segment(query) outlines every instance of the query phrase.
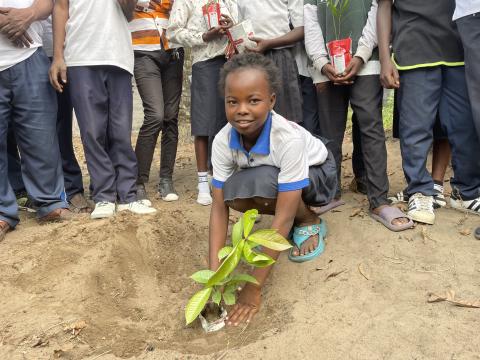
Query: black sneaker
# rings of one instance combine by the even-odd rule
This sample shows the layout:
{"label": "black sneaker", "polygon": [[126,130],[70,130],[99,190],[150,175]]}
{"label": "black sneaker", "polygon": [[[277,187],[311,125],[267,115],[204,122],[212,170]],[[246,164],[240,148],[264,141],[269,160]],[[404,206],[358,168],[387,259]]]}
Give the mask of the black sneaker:
{"label": "black sneaker", "polygon": [[169,202],[178,201],[179,197],[175,189],[173,184],[173,180],[170,178],[160,178],[159,186],[158,188],[159,190],[159,194],[162,200]]}
{"label": "black sneaker", "polygon": [[148,197],[148,195],[144,184],[137,184],[137,201],[138,201],[147,206],[151,208],[152,204]]}

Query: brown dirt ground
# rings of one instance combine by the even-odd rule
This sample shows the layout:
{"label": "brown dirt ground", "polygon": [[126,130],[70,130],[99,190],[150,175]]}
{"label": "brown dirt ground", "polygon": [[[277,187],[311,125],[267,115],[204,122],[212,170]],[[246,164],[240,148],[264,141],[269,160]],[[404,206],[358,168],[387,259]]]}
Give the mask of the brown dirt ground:
{"label": "brown dirt ground", "polygon": [[[326,251],[320,258],[304,264],[293,264],[283,254],[264,290],[264,303],[260,313],[250,326],[205,335],[198,325],[184,327],[183,308],[196,288],[187,276],[206,266],[209,208],[195,204],[196,184],[192,145],[185,141],[180,147],[175,177],[181,201],[171,204],[153,201],[159,212],[154,216],[142,218],[122,213],[113,219],[94,221],[81,217],[68,223],[39,226],[31,214],[22,213],[22,223],[0,246],[0,359],[217,359],[480,359],[479,309],[456,307],[446,303],[427,303],[427,293],[454,289],[463,300],[480,299],[480,243],[467,233],[480,224],[479,218],[447,209],[438,210],[436,226],[419,226],[401,234],[391,233],[369,217],[365,197],[345,190],[346,206],[325,216],[329,229]],[[388,140],[391,192],[400,191],[403,185],[398,142]],[[345,155],[343,187],[347,188],[352,177],[349,156]],[[259,226],[268,228],[271,218],[265,216]],[[351,147],[346,139],[345,154],[351,153]],[[151,181],[151,194],[157,179],[157,174]],[[77,138],[78,157],[83,158]],[[75,324],[79,331],[65,330]]]}

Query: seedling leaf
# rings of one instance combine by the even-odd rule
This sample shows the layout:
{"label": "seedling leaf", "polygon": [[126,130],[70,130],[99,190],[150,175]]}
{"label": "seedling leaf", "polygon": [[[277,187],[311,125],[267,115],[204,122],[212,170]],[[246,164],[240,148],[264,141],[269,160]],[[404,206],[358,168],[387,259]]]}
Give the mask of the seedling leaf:
{"label": "seedling leaf", "polygon": [[293,246],[281,235],[276,230],[272,229],[265,229],[263,230],[259,230],[252,234],[248,237],[248,241],[252,241],[258,244],[273,250],[278,251],[283,251],[288,249]]}
{"label": "seedling leaf", "polygon": [[200,270],[189,277],[198,283],[202,284],[206,284],[211,277],[213,276],[214,272],[215,271],[209,270]]}
{"label": "seedling leaf", "polygon": [[232,243],[234,246],[238,244],[243,237],[243,217],[239,217],[241,218],[234,224],[232,231]]}
{"label": "seedling leaf", "polygon": [[193,322],[198,316],[201,312],[205,306],[213,290],[210,286],[196,293],[189,301],[186,307],[185,312],[185,317],[187,325]]}
{"label": "seedling leaf", "polygon": [[233,249],[234,248],[230,246],[226,246],[219,251],[218,255],[218,259],[221,260],[228,256],[232,251]]}
{"label": "seedling leaf", "polygon": [[246,241],[242,239],[233,249],[231,253],[227,256],[215,273],[207,282],[206,286],[212,286],[217,285],[231,273],[235,269],[239,262],[241,258],[241,256],[245,242]]}
{"label": "seedling leaf", "polygon": [[255,220],[258,214],[258,212],[255,208],[244,213],[243,218],[243,234],[244,238],[248,237],[255,223]]}
{"label": "seedling leaf", "polygon": [[247,282],[255,284],[259,284],[255,277],[252,276],[248,274],[238,274],[233,276],[230,282],[233,283],[233,282],[238,283],[243,282]]}
{"label": "seedling leaf", "polygon": [[215,304],[219,305],[221,300],[222,295],[220,291],[216,290],[215,289],[212,296],[212,300]]}
{"label": "seedling leaf", "polygon": [[236,299],[234,294],[231,292],[226,292],[224,293],[223,294],[223,299],[226,305],[234,305],[236,303]]}

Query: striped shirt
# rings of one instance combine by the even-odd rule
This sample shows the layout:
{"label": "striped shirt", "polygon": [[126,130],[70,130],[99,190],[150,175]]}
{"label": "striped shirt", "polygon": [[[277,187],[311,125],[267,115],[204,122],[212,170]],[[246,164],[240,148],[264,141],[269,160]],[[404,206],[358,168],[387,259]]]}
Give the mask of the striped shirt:
{"label": "striped shirt", "polygon": [[168,24],[170,13],[174,0],[140,0],[137,4],[134,15],[134,18],[129,25],[132,37],[132,42],[134,50],[150,51],[154,51],[162,49],[166,50],[179,47],[179,46],[169,42],[166,37],[166,29]]}

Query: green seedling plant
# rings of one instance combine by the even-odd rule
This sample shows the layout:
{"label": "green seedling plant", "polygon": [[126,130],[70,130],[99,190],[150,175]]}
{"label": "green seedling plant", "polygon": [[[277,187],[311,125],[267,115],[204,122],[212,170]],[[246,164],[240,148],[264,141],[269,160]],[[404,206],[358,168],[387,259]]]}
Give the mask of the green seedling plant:
{"label": "green seedling plant", "polygon": [[253,226],[258,215],[258,211],[254,209],[246,212],[243,215],[233,226],[231,238],[232,242],[231,246],[226,246],[219,251],[218,258],[222,261],[217,271],[207,270],[201,270],[193,274],[191,278],[196,282],[203,285],[203,289],[194,294],[187,304],[185,311],[185,317],[187,325],[193,322],[203,310],[209,299],[218,306],[222,301],[226,305],[234,305],[236,302],[236,290],[240,283],[249,283],[258,284],[257,280],[252,276],[247,274],[232,274],[241,261],[258,268],[269,266],[276,262],[274,259],[258,250],[257,247],[260,246],[277,251],[283,251],[292,247],[288,241],[274,229],[266,229],[258,230],[252,233]]}
{"label": "green seedling plant", "polygon": [[342,19],[344,15],[347,11],[350,5],[350,0],[327,0],[327,5],[334,19],[333,23],[335,35],[336,39],[339,40],[341,32]]}

